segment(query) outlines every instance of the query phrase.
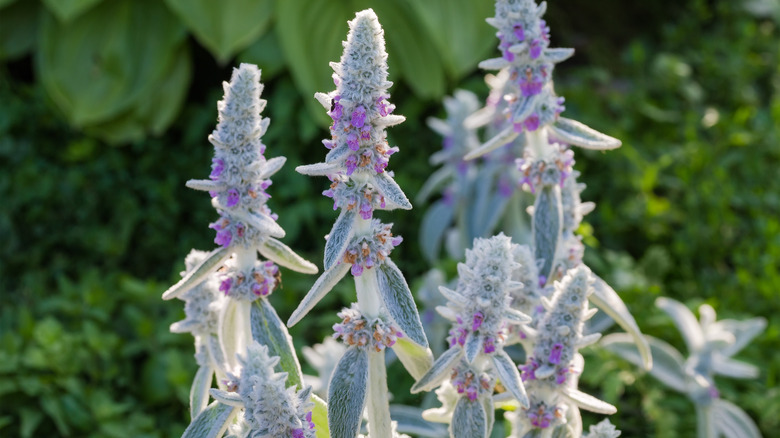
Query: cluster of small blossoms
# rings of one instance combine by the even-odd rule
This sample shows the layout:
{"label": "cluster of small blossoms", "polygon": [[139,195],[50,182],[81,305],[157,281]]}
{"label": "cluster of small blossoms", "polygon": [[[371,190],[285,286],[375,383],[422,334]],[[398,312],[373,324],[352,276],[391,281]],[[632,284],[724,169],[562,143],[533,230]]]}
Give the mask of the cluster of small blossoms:
{"label": "cluster of small blossoms", "polygon": [[[185,301],[185,319],[172,324],[170,328],[171,332],[176,333],[190,332],[197,338],[210,335],[216,333],[219,315],[222,304],[217,281],[213,278],[201,283],[182,294],[179,298]],[[185,271],[181,273],[183,277],[207,257],[208,252],[193,250],[185,257]],[[209,364],[206,351],[198,345],[196,340],[196,360],[200,366]]]}
{"label": "cluster of small blossoms", "polygon": [[345,308],[337,315],[343,319],[341,323],[334,324],[333,328],[335,332],[333,336],[336,340],[340,338],[346,345],[370,349],[379,352],[393,346],[396,342],[398,338],[404,336],[400,329],[393,324],[386,322],[380,318],[370,320],[366,319],[359,309],[356,303],[353,303],[351,308]]}
{"label": "cluster of small blossoms", "polygon": [[532,60],[538,59],[549,45],[550,29],[544,20],[540,18],[545,9],[538,7],[533,1],[523,0],[505,0],[496,2],[496,17],[489,22],[499,30],[496,34],[500,41],[499,48],[502,53],[503,58],[510,62],[516,61],[516,55],[525,56]]}
{"label": "cluster of small blossoms", "polygon": [[360,215],[364,220],[368,220],[372,218],[374,209],[379,208],[384,209],[386,205],[384,197],[372,185],[368,183],[361,185],[357,184],[346,176],[339,174],[329,175],[329,179],[333,182],[328,190],[323,191],[323,195],[332,198],[334,201],[333,210],[340,208],[348,210],[357,209]]}
{"label": "cluster of small blossoms", "polygon": [[208,191],[222,218],[209,225],[217,232],[215,243],[224,247],[237,244],[248,245],[261,237],[254,227],[238,218],[250,214],[261,214],[276,221],[276,217],[265,204],[270,197],[266,191],[272,182],[268,178],[277,168],[268,168],[261,139],[269,124],[269,119],[260,117],[260,113],[265,107],[266,101],[260,98],[263,87],[259,80],[260,72],[255,65],[242,64],[240,68],[234,70],[230,83],[224,83],[224,99],[218,103],[219,119],[217,127],[208,140],[215,146],[215,155],[212,161],[212,170],[207,181],[192,181],[192,187]]}
{"label": "cluster of small blossoms", "polygon": [[550,427],[552,423],[553,425],[555,420],[560,420],[564,418],[564,410],[562,407],[554,406],[547,406],[545,402],[539,402],[532,405],[525,413],[531,425],[536,428],[544,429]]}
{"label": "cluster of small blossoms", "polygon": [[545,159],[538,159],[532,156],[530,151],[526,150],[525,157],[516,159],[516,164],[521,175],[520,184],[533,194],[536,194],[537,190],[545,186],[549,186],[558,185],[563,188],[568,178],[573,172],[574,158],[573,151],[560,144],[555,154],[549,158]]}
{"label": "cluster of small blossoms", "polygon": [[265,297],[272,293],[275,288],[281,284],[281,274],[277,265],[270,261],[256,261],[254,267],[248,272],[242,272],[236,269],[235,265],[235,261],[231,259],[219,271],[219,291],[232,298],[245,301],[252,301],[261,297]]}
{"label": "cluster of small blossoms", "polygon": [[506,332],[508,325],[518,325],[525,317],[507,313],[511,299],[510,292],[520,288],[521,284],[510,280],[512,272],[520,266],[512,260],[513,245],[510,238],[502,234],[489,239],[475,239],[473,249],[466,250],[466,262],[458,265],[459,279],[456,291],[450,291],[446,294],[449,300],[445,316],[453,320],[453,326],[447,339],[451,347],[458,346],[463,347],[469,335],[478,337],[481,341],[480,351],[485,354],[494,353],[504,342]]}
{"label": "cluster of small blossoms", "polygon": [[456,390],[458,394],[466,396],[470,401],[476,401],[480,396],[487,397],[492,396],[495,384],[495,379],[491,377],[488,373],[476,371],[462,360],[452,371],[450,378],[450,382]]}
{"label": "cluster of small blossoms", "polygon": [[346,168],[346,174],[351,175],[357,170],[373,170],[376,174],[384,172],[388,164],[389,156],[398,151],[398,147],[388,147],[384,127],[402,122],[403,118],[391,115],[396,107],[388,102],[389,96],[387,89],[393,84],[387,80],[387,55],[384,48],[383,31],[376,20],[356,20],[351,23],[351,28],[340,63],[330,63],[334,70],[333,79],[337,89],[329,94],[317,94],[320,103],[330,106],[328,113],[333,122],[330,129],[332,139],[322,141],[330,151],[329,156],[337,155]]}
{"label": "cluster of small blossoms", "polygon": [[365,235],[355,237],[347,247],[344,253],[342,261],[352,265],[351,272],[353,276],[361,276],[365,269],[371,269],[381,264],[390,254],[394,247],[398,246],[404,239],[400,236],[393,236],[391,229],[393,224],[384,224],[373,218],[370,225],[370,232]]}
{"label": "cluster of small blossoms", "polygon": [[[276,438],[280,437],[301,438],[314,438],[316,433],[311,410],[314,404],[309,401],[311,386],[296,392],[295,386],[286,387],[287,373],[275,373],[274,368],[279,362],[279,357],[269,357],[267,347],[254,342],[248,347],[246,356],[238,355],[238,361],[241,367],[238,374],[228,373],[227,389],[231,392],[236,392],[241,398],[244,408],[243,419],[251,431],[248,436],[252,438]],[[212,389],[212,394],[218,400],[226,398],[227,392]]]}

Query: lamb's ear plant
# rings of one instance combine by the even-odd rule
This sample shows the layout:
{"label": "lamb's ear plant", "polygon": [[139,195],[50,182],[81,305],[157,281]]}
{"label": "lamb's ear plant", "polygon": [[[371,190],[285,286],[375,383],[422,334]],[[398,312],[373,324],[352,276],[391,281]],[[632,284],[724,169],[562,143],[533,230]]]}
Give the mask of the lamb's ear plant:
{"label": "lamb's ear plant", "polygon": [[466,251],[466,262],[458,265],[459,278],[456,290],[440,287],[440,291],[448,300],[447,306],[437,310],[453,323],[448,339],[450,348],[438,357],[428,372],[419,379],[412,388],[412,392],[429,391],[441,385],[439,396],[443,406],[438,409],[426,411],[423,417],[431,421],[450,423],[450,437],[477,438],[490,436],[494,422],[494,388],[499,379],[508,395],[526,409],[530,404],[516,364],[503,349],[505,337],[510,327],[530,322],[530,317],[510,308],[511,290],[522,288],[522,284],[511,280],[512,272],[520,266],[512,260],[512,244],[510,238],[502,234],[489,239],[475,239],[473,249]]}
{"label": "lamb's ear plant", "polygon": [[[715,438],[721,436],[728,438],[749,438],[760,437],[760,432],[750,417],[738,406],[721,398],[714,377],[719,376],[746,379],[759,377],[759,368],[732,358],[766,328],[766,319],[758,317],[743,321],[731,320],[716,321],[715,309],[706,304],[699,306],[699,322],[685,305],[673,299],[661,297],[656,300],[656,305],[670,316],[680,332],[689,354],[687,358],[676,349],[663,340],[647,336],[655,362],[650,374],[666,386],[687,396],[695,405],[697,416],[697,429],[699,438]],[[600,344],[632,363],[640,365],[640,358],[630,340],[623,334],[613,334],[605,337]]]}
{"label": "lamb's ear plant", "polygon": [[[261,97],[260,71],[254,65],[242,64],[234,70],[230,83],[224,83],[224,99],[218,103],[219,123],[208,140],[216,147],[209,179],[187,181],[187,187],[208,192],[213,206],[219,214],[220,218],[209,226],[217,233],[214,242],[219,246],[210,252],[193,251],[186,259],[186,269],[181,280],[162,294],[164,299],[180,298],[185,301],[186,319],[170,326],[173,332],[191,332],[195,338],[197,363],[200,367],[193,382],[190,399],[190,410],[194,421],[184,436],[220,437],[232,422],[237,404],[208,403],[209,390],[216,374],[219,391],[223,401],[237,397],[231,378],[259,353],[247,349],[256,342],[265,345],[271,355],[277,357],[272,365],[288,376],[284,379],[276,379],[303,390],[302,372],[288,332],[268,300],[269,295],[281,284],[281,273],[277,264],[304,273],[317,273],[317,267],[296,254],[278,239],[284,237],[284,231],[276,222],[276,216],[265,203],[270,197],[266,190],[271,184],[270,178],[286,162],[284,157],[265,159],[265,145],[260,141],[269,124],[269,119],[259,116],[266,103]],[[242,430],[254,436],[269,436],[256,421]],[[267,260],[258,259],[259,251]],[[321,410],[325,405],[318,401]]]}
{"label": "lamb's ear plant", "polygon": [[359,12],[349,24],[349,32],[340,62],[331,63],[336,90],[329,93],[318,93],[314,96],[325,108],[333,121],[330,131],[331,137],[322,141],[329,150],[323,163],[301,166],[295,169],[302,174],[328,176],[332,185],[323,194],[334,199],[334,209],[342,209],[327,238],[324,257],[324,271],[287,321],[290,327],[301,320],[339,280],[349,272],[354,278],[358,301],[338,314],[343,320],[334,326],[337,338],[341,338],[348,347],[331,376],[328,393],[328,416],[331,434],[336,437],[353,437],[358,434],[364,409],[367,408],[369,435],[375,438],[390,437],[394,435],[389,413],[384,350],[391,346],[409,372],[417,378],[430,366],[431,354],[412,295],[402,273],[389,256],[402,239],[391,234],[391,226],[374,218],[374,210],[409,209],[413,207],[387,168],[389,157],[399,149],[388,145],[385,128],[404,122],[404,117],[393,114],[394,106],[388,102],[387,57],[382,29],[374,12],[370,9]]}

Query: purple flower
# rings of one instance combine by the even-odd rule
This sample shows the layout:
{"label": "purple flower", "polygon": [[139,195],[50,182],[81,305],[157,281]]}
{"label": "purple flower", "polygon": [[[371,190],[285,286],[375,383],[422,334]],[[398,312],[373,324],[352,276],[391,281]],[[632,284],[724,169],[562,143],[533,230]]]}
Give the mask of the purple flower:
{"label": "purple flower", "polygon": [[377,106],[380,116],[384,117],[392,113],[395,108],[395,106],[391,104],[388,105],[386,101],[390,96],[380,96],[377,100]]}
{"label": "purple flower", "polygon": [[352,175],[352,173],[356,170],[358,161],[355,155],[351,155],[345,160],[345,164],[347,169],[347,176]]}
{"label": "purple flower", "polygon": [[496,349],[493,338],[488,337],[484,340],[483,347],[483,351],[485,354],[489,354],[494,352],[497,350]]}
{"label": "purple flower", "polygon": [[534,114],[525,119],[524,124],[525,128],[529,130],[530,131],[534,131],[539,128],[540,121],[538,115],[534,113]]}
{"label": "purple flower", "polygon": [[341,118],[343,114],[343,106],[339,102],[341,96],[335,96],[332,101],[331,108],[329,112],[330,117],[334,120],[334,122]]}
{"label": "purple flower", "polygon": [[547,280],[546,276],[542,275],[539,275],[539,277],[538,281],[539,287],[544,287],[545,283],[546,285]]}
{"label": "purple flower", "polygon": [[227,207],[233,207],[237,205],[239,203],[240,199],[240,194],[238,190],[234,188],[232,188],[228,190],[227,204]]}
{"label": "purple flower", "polygon": [[543,85],[543,81],[535,81],[533,77],[527,77],[526,80],[520,83],[520,89],[524,97],[528,97],[536,95],[540,93],[542,89]]}
{"label": "purple flower", "polygon": [[232,286],[232,282],[233,282],[232,278],[227,278],[222,281],[218,290],[225,293],[227,296]]}
{"label": "purple flower", "polygon": [[309,429],[314,429],[315,427],[315,425],[312,419],[312,411],[309,411],[305,417],[308,424]]}
{"label": "purple flower", "polygon": [[371,219],[373,211],[370,200],[369,201],[361,203],[360,210],[360,215],[364,220],[368,220]]}
{"label": "purple flower", "polygon": [[361,129],[361,139],[365,140],[369,140],[370,139],[371,129],[370,125],[364,125]]}
{"label": "purple flower", "polygon": [[521,123],[513,123],[513,131],[517,133],[522,133],[523,131],[523,124]]}
{"label": "purple flower", "polygon": [[476,312],[473,316],[471,329],[474,331],[478,330],[481,326],[484,320],[484,315],[480,312]]}
{"label": "purple flower", "polygon": [[394,236],[391,241],[391,243],[394,247],[400,245],[400,244],[403,240],[402,236]]}
{"label": "purple flower", "polygon": [[334,145],[333,141],[329,139],[326,139],[322,140],[323,145],[328,149],[333,149]]}
{"label": "purple flower", "polygon": [[359,106],[352,112],[351,119],[351,124],[356,128],[362,128],[364,125],[366,117],[366,113],[363,106]]}
{"label": "purple flower", "polygon": [[357,151],[360,148],[357,135],[354,132],[347,135],[347,142],[349,149],[353,151]]}
{"label": "purple flower", "polygon": [[521,42],[525,40],[524,29],[522,25],[523,24],[518,23],[513,26],[513,33],[516,38]]}
{"label": "purple flower", "polygon": [[541,21],[540,19],[540,28],[542,37],[544,41],[549,42],[550,27],[548,26],[547,25],[546,21],[542,19]]}
{"label": "purple flower", "polygon": [[354,263],[352,266],[351,270],[351,274],[356,277],[362,275],[363,271],[363,266],[362,266],[358,263]]}
{"label": "purple flower", "polygon": [[215,180],[217,180],[224,170],[224,162],[222,159],[214,158],[212,160],[212,171],[210,175],[210,179]]}
{"label": "purple flower", "polygon": [[558,364],[560,363],[563,346],[561,343],[555,343],[553,346],[548,359],[550,363],[554,364]]}
{"label": "purple flower", "polygon": [[304,432],[303,429],[295,428],[297,429],[293,429],[292,432],[291,438],[305,438]]}
{"label": "purple flower", "polygon": [[214,242],[219,245],[225,247],[229,246],[232,240],[232,233],[228,230],[219,230],[216,235]]}
{"label": "purple flower", "polygon": [[565,367],[560,369],[557,372],[556,379],[556,383],[560,385],[561,384],[562,384],[566,381],[567,375],[569,372],[569,367]]}
{"label": "purple flower", "polygon": [[467,397],[468,397],[470,401],[475,401],[477,398],[478,393],[477,392],[477,388],[473,386],[469,386],[466,390]]}
{"label": "purple flower", "polygon": [[541,43],[538,39],[534,39],[531,43],[530,49],[529,51],[531,59],[536,59],[541,55],[542,49]]}

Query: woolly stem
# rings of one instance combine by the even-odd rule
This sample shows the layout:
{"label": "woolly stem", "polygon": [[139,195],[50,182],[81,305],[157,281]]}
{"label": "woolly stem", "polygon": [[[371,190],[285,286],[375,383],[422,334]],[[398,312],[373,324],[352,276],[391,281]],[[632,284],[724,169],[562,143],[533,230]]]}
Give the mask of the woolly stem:
{"label": "woolly stem", "polygon": [[393,437],[389,408],[389,401],[387,387],[387,378],[385,364],[385,350],[379,352],[373,351],[368,351],[369,370],[367,402],[368,424],[369,438]]}

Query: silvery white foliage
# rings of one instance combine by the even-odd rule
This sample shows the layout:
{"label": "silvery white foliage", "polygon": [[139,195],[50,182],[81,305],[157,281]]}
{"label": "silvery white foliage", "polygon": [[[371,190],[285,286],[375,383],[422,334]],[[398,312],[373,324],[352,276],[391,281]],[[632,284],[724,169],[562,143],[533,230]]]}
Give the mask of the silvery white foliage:
{"label": "silvery white foliage", "polygon": [[[496,380],[500,379],[507,392],[523,406],[528,406],[528,399],[516,366],[503,350],[504,340],[509,327],[524,324],[531,321],[530,317],[509,307],[510,293],[523,285],[511,280],[512,272],[520,266],[512,260],[513,245],[509,237],[502,234],[488,239],[475,239],[473,249],[466,251],[466,262],[458,265],[459,277],[456,290],[440,286],[440,291],[448,300],[447,307],[438,307],[439,312],[453,323],[448,339],[450,346],[434,363],[429,371],[419,379],[413,387],[412,392],[431,390],[449,379],[450,385],[456,388],[458,400],[451,404],[448,389],[440,393],[445,411],[438,409],[423,415],[428,419],[441,421],[454,420],[451,424],[451,436],[488,436],[492,428],[494,414],[492,404],[493,391]],[[456,415],[461,410],[464,416]],[[455,420],[464,424],[455,424]]]}
{"label": "silvery white foliage", "polygon": [[[743,321],[729,319],[717,321],[715,310],[706,304],[699,307],[700,320],[683,304],[670,298],[659,297],[655,304],[669,315],[681,333],[689,353],[687,358],[663,340],[647,336],[656,362],[650,374],[672,389],[687,395],[696,407],[699,420],[698,434],[701,438],[724,436],[728,438],[760,436],[757,426],[744,411],[735,405],[721,398],[715,383],[715,376],[738,378],[757,378],[760,370],[755,366],[732,358],[766,328],[766,319],[758,317]],[[636,365],[640,360],[635,349],[622,334],[612,334],[604,338],[600,344]]]}
{"label": "silvery white foliage", "polygon": [[349,31],[340,62],[331,64],[336,90],[329,93],[318,93],[314,96],[327,110],[332,119],[331,138],[322,141],[329,151],[324,162],[295,168],[302,174],[328,176],[332,184],[323,194],[334,199],[334,209],[342,209],[326,240],[323,273],[288,320],[288,327],[298,322],[349,272],[354,276],[358,303],[340,312],[343,321],[333,327],[349,347],[336,366],[329,384],[328,420],[331,433],[337,436],[357,436],[363,410],[367,407],[370,435],[377,437],[392,436],[384,356],[385,347],[392,347],[405,367],[416,376],[428,365],[432,357],[409,287],[401,272],[389,256],[402,239],[392,236],[389,225],[373,218],[374,210],[411,209],[411,204],[387,168],[390,156],[399,150],[388,145],[385,128],[403,122],[405,117],[392,114],[395,106],[388,102],[387,55],[383,31],[372,9],[359,12],[349,24]]}
{"label": "silvery white foliage", "polygon": [[281,437],[300,438],[315,438],[315,426],[312,420],[312,409],[314,405],[310,400],[311,386],[296,392],[295,386],[286,387],[287,373],[276,373],[273,368],[279,363],[279,357],[269,357],[267,347],[254,342],[248,347],[246,355],[238,355],[239,369],[229,375],[228,390],[211,389],[211,394],[218,402],[244,410],[241,419],[246,425],[236,427],[231,431],[239,437],[262,438],[277,438]]}
{"label": "silvery white foliage", "polygon": [[[203,435],[220,436],[230,424],[231,412],[218,404],[207,405],[214,374],[219,388],[226,389],[227,374],[238,365],[237,356],[246,354],[246,350],[254,340],[272,344],[274,354],[283,357],[279,367],[291,373],[291,384],[300,384],[300,368],[289,335],[270,304],[264,299],[280,285],[280,271],[275,263],[301,272],[316,273],[317,267],[299,256],[276,238],[285,235],[267,206],[269,179],[285,162],[283,157],[266,160],[261,139],[270,121],[260,115],[266,103],[260,97],[262,87],[259,68],[249,63],[235,68],[230,81],[223,84],[225,95],[218,103],[219,123],[209,139],[216,149],[209,180],[189,180],[188,187],[209,192],[212,203],[221,217],[209,227],[217,231],[215,242],[220,247],[208,253],[192,252],[186,260],[187,269],[182,279],[163,294],[163,299],[182,298],[185,302],[186,320],[171,325],[174,332],[191,331],[196,337],[197,360],[200,367],[193,381],[190,396],[190,410],[193,421],[185,432],[186,437]],[[269,261],[258,260],[258,251]]]}
{"label": "silvery white foliage", "polygon": [[447,301],[446,297],[439,292],[439,287],[445,286],[451,289],[456,289],[457,279],[448,283],[445,278],[445,273],[438,269],[432,269],[425,274],[421,288],[416,291],[417,300],[421,305],[421,319],[427,338],[433,340],[437,340],[437,342],[432,342],[430,346],[435,356],[441,355],[445,347],[444,340],[447,336],[451,325],[450,322],[436,311],[437,307],[446,305]]}
{"label": "silvery white foliage", "polygon": [[605,419],[595,425],[591,425],[588,432],[583,438],[617,438],[621,435],[621,431],[617,430],[615,426],[607,419]]}
{"label": "silvery white foliage", "polygon": [[331,337],[324,339],[322,343],[316,344],[312,347],[306,346],[302,347],[302,353],[307,363],[317,371],[317,376],[304,375],[305,380],[311,385],[315,393],[327,401],[328,385],[330,376],[346,350],[346,346],[342,343],[335,340]]}
{"label": "silvery white foliage", "polygon": [[[545,312],[535,331],[533,349],[526,362],[520,369],[530,397],[530,406],[517,412],[517,436],[522,437],[535,429],[540,429],[542,436],[552,436],[553,429],[567,422],[567,418],[580,415],[569,410],[581,408],[603,414],[611,414],[617,411],[615,407],[577,390],[577,380],[575,375],[582,372],[582,360],[578,350],[597,341],[601,335],[583,335],[584,322],[597,311],[588,307],[588,298],[593,292],[593,280],[589,269],[582,265],[569,271],[562,280],[554,283],[555,291],[550,299],[541,299],[545,307]],[[574,430],[575,436],[579,436],[582,430]]]}

